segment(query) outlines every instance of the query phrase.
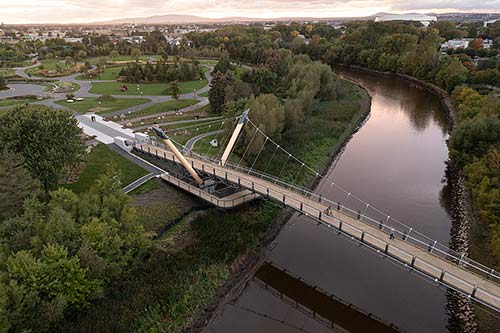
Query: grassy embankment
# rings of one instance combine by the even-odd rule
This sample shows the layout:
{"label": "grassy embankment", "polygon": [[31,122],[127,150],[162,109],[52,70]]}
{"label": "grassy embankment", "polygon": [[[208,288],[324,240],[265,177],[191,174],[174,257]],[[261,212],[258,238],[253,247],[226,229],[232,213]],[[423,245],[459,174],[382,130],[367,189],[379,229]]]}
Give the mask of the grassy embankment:
{"label": "grassy embankment", "polygon": [[135,112],[126,115],[124,119],[130,119],[148,116],[162,113],[184,108],[195,104],[200,101],[193,99],[180,99],[178,100],[171,100],[155,104],[151,106]]}
{"label": "grassy embankment", "polygon": [[[141,270],[120,281],[108,292],[107,296],[76,316],[63,330],[78,331],[110,331],[131,332],[135,331],[164,332],[179,332],[193,323],[200,310],[215,300],[216,293],[227,280],[235,267],[245,258],[254,254],[260,241],[281,212],[280,208],[270,203],[259,201],[231,211],[209,210],[204,215],[191,220],[184,220],[155,241],[156,249],[150,259]],[[319,104],[314,112],[296,129],[285,136],[281,142],[295,155],[319,169],[326,168],[331,159],[367,113],[369,108],[369,96],[357,86],[344,82],[347,90],[346,97],[339,101]],[[287,175],[288,177],[298,171],[292,166]],[[273,167],[275,169],[285,161],[281,158]],[[299,181],[303,184],[311,180],[304,177]]]}
{"label": "grassy embankment", "polygon": [[[169,122],[185,120],[194,120],[196,115],[201,119],[207,117],[214,117],[218,115],[211,113],[210,105],[206,105],[201,107],[196,108],[190,111],[185,112],[181,115],[177,115],[173,114],[163,116],[161,120],[163,122]],[[153,124],[159,121],[155,118],[151,118],[141,121],[137,121],[133,123],[133,127],[137,127],[137,126]]]}
{"label": "grassy embankment", "polygon": [[64,100],[58,101],[56,103],[74,110],[80,113],[85,113],[90,112],[104,115],[113,112],[126,109],[134,106],[139,105],[146,103],[151,101],[149,99],[141,98],[119,98],[112,100],[107,100],[101,101],[101,105],[98,98],[86,98],[82,101],[77,101],[73,103],[68,103]]}
{"label": "grassy embankment", "polygon": [[[143,95],[156,96],[170,95],[170,83],[146,83],[142,84],[115,82],[96,82],[92,84],[91,93],[99,94],[120,95],[140,95],[143,91]],[[179,86],[180,94],[184,94],[189,93],[204,87],[208,84],[207,79],[200,80],[179,82]],[[120,88],[124,83],[129,89],[123,93]]]}
{"label": "grassy embankment", "polygon": [[81,193],[89,188],[99,175],[103,173],[107,164],[112,163],[115,165],[120,172],[120,177],[121,183],[125,186],[148,173],[148,172],[110,149],[105,144],[100,144],[93,148],[86,161],[77,181],[63,186],[77,193]]}

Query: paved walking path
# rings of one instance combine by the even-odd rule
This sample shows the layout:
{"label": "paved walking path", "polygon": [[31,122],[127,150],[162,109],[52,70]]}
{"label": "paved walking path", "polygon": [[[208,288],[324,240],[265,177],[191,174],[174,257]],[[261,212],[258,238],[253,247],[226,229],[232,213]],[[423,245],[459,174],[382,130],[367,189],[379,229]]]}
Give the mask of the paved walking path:
{"label": "paved walking path", "polygon": [[216,130],[218,131],[214,131],[203,133],[189,139],[184,146],[183,153],[187,153],[191,151],[194,147],[195,144],[199,141],[207,137],[208,137],[219,134],[224,132],[224,130]]}
{"label": "paved walking path", "polygon": [[[55,103],[66,99],[66,93],[55,93],[46,91],[49,83],[45,82],[35,82],[38,81],[45,81],[46,78],[30,76],[26,73],[26,70],[35,67],[40,66],[40,63],[32,66],[15,69],[17,75],[26,79],[34,81],[29,83],[8,83],[12,89],[6,91],[0,92],[0,99],[26,95],[37,95],[46,99],[33,103],[34,104],[43,105],[58,109],[71,109],[69,105],[65,106]],[[159,103],[172,100],[172,96],[134,95],[123,95],[110,95],[116,98],[123,98],[127,99],[144,98],[152,100],[143,104],[134,106],[105,115],[111,117],[136,112]],[[82,73],[76,73],[71,75],[54,78],[58,81],[77,84],[81,89],[72,93],[77,97],[88,98],[93,97],[97,98],[103,95],[91,93],[92,85],[95,82],[118,82],[115,80],[77,80],[76,77]],[[170,114],[174,112],[187,112],[202,106],[209,104],[208,98],[199,95],[209,90],[209,86],[212,79],[211,73],[213,66],[201,65],[210,69],[203,74],[209,83],[202,88],[179,96],[183,99],[195,99],[200,102],[191,106],[175,111],[162,113],[161,115]],[[153,118],[157,115],[140,118],[147,119]]]}

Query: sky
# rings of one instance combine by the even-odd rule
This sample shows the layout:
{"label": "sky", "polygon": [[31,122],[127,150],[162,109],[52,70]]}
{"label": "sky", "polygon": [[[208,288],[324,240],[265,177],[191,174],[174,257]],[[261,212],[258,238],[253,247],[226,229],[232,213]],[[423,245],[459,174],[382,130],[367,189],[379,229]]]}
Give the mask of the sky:
{"label": "sky", "polygon": [[366,16],[381,12],[392,12],[396,13],[409,12],[430,13],[463,11],[470,12],[493,12],[500,13],[500,0],[424,0],[406,1],[384,0],[308,0],[296,1],[278,0],[140,0],[0,0],[0,21],[9,24],[40,23],[78,23],[102,21],[121,18],[140,17],[167,14],[186,14],[214,18],[237,16],[266,18],[287,17],[329,17]]}

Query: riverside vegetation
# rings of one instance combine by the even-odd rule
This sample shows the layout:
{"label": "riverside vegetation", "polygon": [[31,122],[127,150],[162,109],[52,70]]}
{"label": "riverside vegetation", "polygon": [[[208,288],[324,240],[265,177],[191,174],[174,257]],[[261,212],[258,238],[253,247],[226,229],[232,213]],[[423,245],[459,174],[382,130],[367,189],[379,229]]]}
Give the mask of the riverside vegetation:
{"label": "riverside vegetation", "polygon": [[[193,324],[200,310],[215,300],[216,292],[228,279],[242,259],[253,255],[259,243],[281,212],[281,208],[271,203],[259,201],[233,211],[225,212],[212,209],[194,218],[179,220],[180,214],[173,204],[156,210],[158,223],[151,224],[141,214],[152,213],[146,207],[138,212],[130,204],[130,198],[121,192],[120,176],[113,166],[92,169],[96,174],[94,183],[77,194],[58,185],[71,169],[82,160],[83,150],[76,122],[68,112],[32,105],[17,107],[0,119],[2,158],[0,173],[16,175],[16,179],[1,176],[0,188],[9,190],[1,202],[6,206],[0,219],[0,254],[2,258],[0,269],[0,307],[2,331],[34,330],[39,331],[154,331],[177,332]],[[240,75],[254,78],[251,84],[238,79],[231,70],[214,73],[221,79],[213,83],[209,95],[215,113],[236,114],[249,105],[252,109],[252,118],[281,144],[292,148],[291,152],[313,166],[323,169],[368,112],[369,98],[365,91],[354,85],[340,80],[327,65],[312,61],[306,56],[295,56],[283,51],[285,67],[273,68],[276,72],[272,87],[264,87],[270,83],[260,79],[260,70],[267,71],[267,66]],[[278,155],[269,169],[273,173],[285,160]],[[239,156],[249,135],[246,131],[234,155]],[[169,224],[174,226],[162,235],[158,227]],[[296,181],[301,184],[310,184],[311,180],[303,176]],[[289,180],[296,171],[292,166],[284,176]],[[252,146],[246,160],[255,156],[256,148]],[[44,140],[44,146],[37,145],[38,140]],[[265,150],[264,155],[273,153]]]}

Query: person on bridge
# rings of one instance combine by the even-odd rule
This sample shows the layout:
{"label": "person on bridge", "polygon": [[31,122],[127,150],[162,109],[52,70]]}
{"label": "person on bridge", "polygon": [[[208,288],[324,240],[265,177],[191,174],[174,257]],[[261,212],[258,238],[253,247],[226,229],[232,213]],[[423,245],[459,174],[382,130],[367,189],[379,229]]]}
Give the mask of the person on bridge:
{"label": "person on bridge", "polygon": [[395,237],[394,232],[395,232],[394,228],[391,228],[390,238],[391,240],[395,239]]}

